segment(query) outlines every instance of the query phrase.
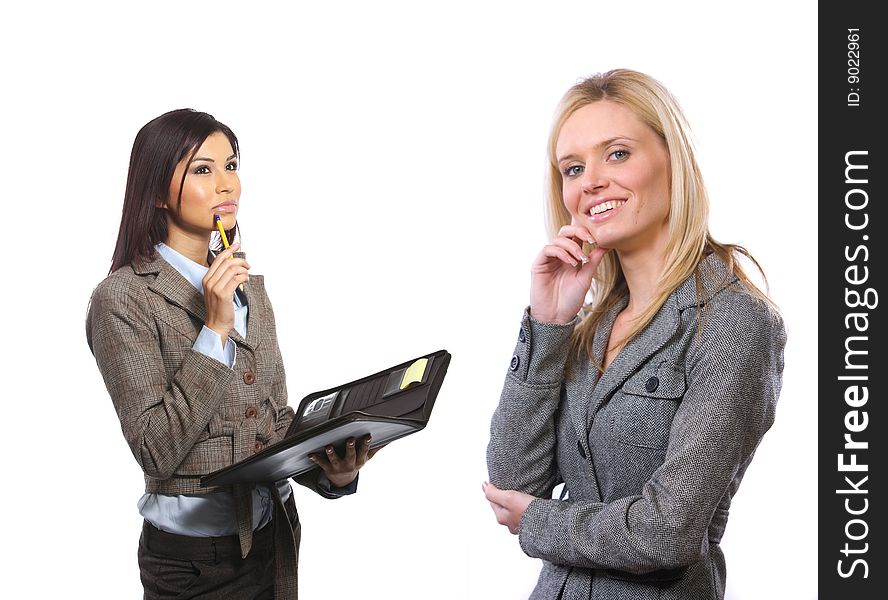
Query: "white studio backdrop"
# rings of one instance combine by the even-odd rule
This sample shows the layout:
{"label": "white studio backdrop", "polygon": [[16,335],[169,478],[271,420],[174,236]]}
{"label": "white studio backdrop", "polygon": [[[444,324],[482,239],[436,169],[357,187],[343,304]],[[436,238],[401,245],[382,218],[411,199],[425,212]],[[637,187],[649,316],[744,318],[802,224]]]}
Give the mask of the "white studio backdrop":
{"label": "white studio backdrop", "polygon": [[428,429],[385,448],[362,472],[358,495],[331,502],[296,489],[303,529],[299,584],[306,599],[356,595],[373,599],[526,599],[541,563],[522,554],[515,537],[497,524],[481,493],[488,430],[528,295],[530,262],[547,239],[542,219],[545,141],[556,102],[582,76],[622,66],[647,72],[664,82],[680,100],[694,128],[712,201],[711,226],[717,240],[743,243],[762,263],[787,325],[786,371],[776,424],[762,444],[736,497],[725,540],[728,599],[816,598],[816,82],[816,11],[807,3],[748,2],[741,7],[712,4],[553,2],[535,10],[504,2],[311,4],[178,3],[157,1],[140,7],[126,3],[32,3],[7,10],[0,27],[4,97],[0,118],[6,201],[3,248],[7,263],[3,398],[7,410],[3,446],[4,597],[136,598],[141,594],[135,551],[141,523],[135,504],[144,486],[84,337],[87,298],[111,265],[132,139],[143,123],[175,107],[204,109],[232,127],[242,142],[242,243],[255,273],[264,274],[275,311],[292,404],[308,394],[444,347],[454,356]]}

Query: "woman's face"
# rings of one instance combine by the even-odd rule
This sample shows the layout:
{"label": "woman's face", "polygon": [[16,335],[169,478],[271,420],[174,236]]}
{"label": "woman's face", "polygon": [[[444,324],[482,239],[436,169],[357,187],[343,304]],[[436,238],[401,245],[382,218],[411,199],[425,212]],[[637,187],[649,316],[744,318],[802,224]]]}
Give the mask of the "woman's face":
{"label": "woman's face", "polygon": [[618,104],[605,100],[586,105],[574,112],[564,123],[556,142],[556,162],[563,179],[562,186],[564,203],[574,222],[587,228],[601,247],[628,252],[651,248],[660,249],[665,247],[670,207],[669,172],[669,157],[664,141],[630,110]]}
{"label": "woman's face", "polygon": [[[238,165],[236,156],[227,137],[221,132],[214,132],[205,140],[189,163],[188,155],[177,165],[170,183],[168,200],[161,205],[166,209],[171,233],[174,228],[191,237],[198,236],[204,237],[215,228],[214,215],[218,213],[226,230],[233,228],[236,222],[241,188],[237,171]],[[176,210],[182,173],[186,173],[182,189],[180,209]]]}

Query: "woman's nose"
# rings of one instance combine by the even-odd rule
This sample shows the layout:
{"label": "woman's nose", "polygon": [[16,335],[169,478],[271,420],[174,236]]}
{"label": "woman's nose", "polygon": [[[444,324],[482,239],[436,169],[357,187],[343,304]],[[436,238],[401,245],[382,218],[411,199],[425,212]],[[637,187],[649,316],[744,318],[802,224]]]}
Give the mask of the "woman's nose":
{"label": "woman's nose", "polygon": [[225,171],[217,178],[216,185],[216,193],[224,193],[232,191],[235,187],[238,176],[236,172],[230,171]]}
{"label": "woman's nose", "polygon": [[583,192],[588,193],[594,193],[607,186],[607,179],[597,170],[587,167],[583,174],[583,178],[581,183]]}

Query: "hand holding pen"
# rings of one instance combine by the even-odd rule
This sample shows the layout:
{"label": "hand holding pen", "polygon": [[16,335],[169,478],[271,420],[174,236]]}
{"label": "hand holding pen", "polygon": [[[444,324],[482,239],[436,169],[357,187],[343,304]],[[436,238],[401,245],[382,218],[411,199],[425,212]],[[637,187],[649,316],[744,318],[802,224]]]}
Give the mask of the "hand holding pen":
{"label": "hand holding pen", "polygon": [[234,313],[233,296],[236,288],[248,280],[248,271],[250,267],[245,258],[233,256],[240,246],[239,242],[229,246],[223,236],[226,249],[218,255],[209,268],[202,281],[204,293],[204,300],[207,310],[206,325],[221,336],[223,343],[228,337],[230,332],[234,327]]}
{"label": "hand holding pen", "polygon": [[[214,216],[214,221],[219,231],[224,248],[227,250],[230,246],[225,230],[222,224],[220,215],[216,214]],[[244,290],[243,284],[239,284],[238,288],[242,293]],[[242,252],[239,258],[245,258]],[[233,254],[230,258],[234,258]]]}

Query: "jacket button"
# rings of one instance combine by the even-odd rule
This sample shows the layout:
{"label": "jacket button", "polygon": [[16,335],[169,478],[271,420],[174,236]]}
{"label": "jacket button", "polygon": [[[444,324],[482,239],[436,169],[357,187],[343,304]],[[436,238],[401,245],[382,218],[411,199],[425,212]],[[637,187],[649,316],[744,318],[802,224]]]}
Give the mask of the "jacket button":
{"label": "jacket button", "polygon": [[657,389],[659,384],[659,379],[655,376],[651,376],[647,381],[645,385],[646,392],[653,392]]}
{"label": "jacket button", "polygon": [[262,451],[264,449],[264,445],[261,441],[257,440],[254,445],[254,453],[258,453]]}
{"label": "jacket button", "polygon": [[586,458],[586,454],[583,448],[580,440],[577,440],[577,445],[579,453],[584,459]]}
{"label": "jacket button", "polygon": [[517,354],[512,356],[512,358],[510,362],[510,370],[515,371],[517,370],[520,364],[520,360]]}
{"label": "jacket button", "polygon": [[247,370],[243,376],[243,380],[245,384],[250,385],[254,383],[256,378],[255,373],[251,370]]}
{"label": "jacket button", "polygon": [[519,332],[519,341],[522,343],[526,342],[526,335],[524,330],[522,326]]}
{"label": "jacket button", "polygon": [[256,408],[256,407],[251,406],[246,409],[244,414],[246,418],[252,418],[256,416],[258,412]]}

